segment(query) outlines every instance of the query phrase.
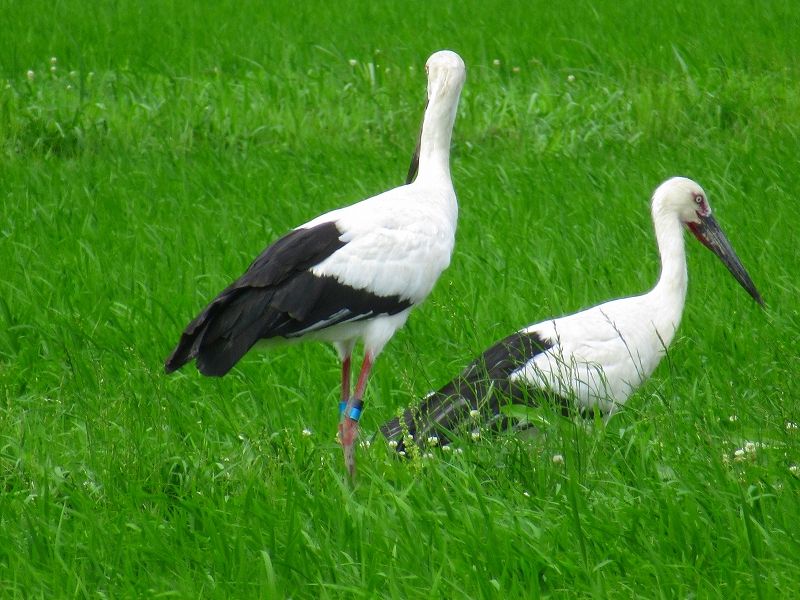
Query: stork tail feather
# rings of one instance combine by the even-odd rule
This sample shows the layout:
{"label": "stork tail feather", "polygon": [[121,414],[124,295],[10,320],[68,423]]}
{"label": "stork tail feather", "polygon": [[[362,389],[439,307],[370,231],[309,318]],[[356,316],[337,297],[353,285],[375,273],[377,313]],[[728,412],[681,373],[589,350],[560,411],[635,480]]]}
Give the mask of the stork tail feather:
{"label": "stork tail feather", "polygon": [[422,447],[432,441],[439,445],[447,445],[459,431],[466,432],[482,427],[502,428],[508,425],[508,420],[502,413],[502,407],[509,402],[531,405],[536,403],[533,391],[514,381],[512,375],[534,357],[550,348],[552,344],[534,333],[517,332],[495,344],[474,361],[457,377],[439,390],[428,395],[415,407],[407,408],[402,415],[384,424],[380,429],[387,441],[396,443],[396,451],[404,451],[409,437]]}

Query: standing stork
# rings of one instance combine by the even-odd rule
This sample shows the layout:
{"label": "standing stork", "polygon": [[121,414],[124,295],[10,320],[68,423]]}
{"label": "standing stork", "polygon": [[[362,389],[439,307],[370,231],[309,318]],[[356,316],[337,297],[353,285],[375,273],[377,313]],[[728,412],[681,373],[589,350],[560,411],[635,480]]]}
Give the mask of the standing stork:
{"label": "standing stork", "polygon": [[686,226],[700,242],[716,254],[744,289],[763,307],[763,302],[750,277],[714,218],[705,192],[695,181],[676,176],[657,187],[652,200],[652,215],[662,266],[660,278],[653,290],[642,295],[613,300],[574,314],[530,325],[496,343],[475,360],[458,376],[439,390],[427,396],[419,405],[381,427],[382,434],[402,451],[407,434],[423,445],[429,441],[444,444],[449,442],[448,432],[482,423],[502,423],[502,403],[535,404],[544,401],[555,402],[566,416],[573,405],[581,414],[591,414],[596,410],[607,416],[617,410],[653,372],[666,352],[680,323],[687,289],[687,270],[682,226]]}
{"label": "standing stork", "polygon": [[[395,332],[405,324],[411,310],[426,299],[443,270],[449,265],[454,243],[458,209],[450,174],[449,159],[451,136],[460,94],[465,78],[465,64],[455,52],[440,50],[427,59],[427,105],[407,184],[357,203],[324,214],[300,226],[273,243],[256,258],[243,275],[228,286],[187,325],[176,347],[164,364],[168,374],[194,359],[202,375],[223,376],[259,341],[278,342],[309,339],[330,342],[336,347],[342,364],[342,371],[339,433],[349,476],[356,474],[354,448],[366,385],[373,363]],[[354,390],[351,394],[351,354],[358,339],[364,342],[364,359]]]}

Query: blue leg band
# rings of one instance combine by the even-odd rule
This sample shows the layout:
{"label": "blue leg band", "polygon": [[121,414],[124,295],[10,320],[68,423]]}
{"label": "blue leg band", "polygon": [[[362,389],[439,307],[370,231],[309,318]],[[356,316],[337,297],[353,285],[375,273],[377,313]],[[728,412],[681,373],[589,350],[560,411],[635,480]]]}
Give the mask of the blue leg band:
{"label": "blue leg band", "polygon": [[360,399],[355,399],[350,409],[349,415],[347,415],[350,419],[354,421],[358,421],[362,413],[363,409],[363,403]]}
{"label": "blue leg band", "polygon": [[347,405],[347,401],[343,400],[339,402],[339,414],[342,415]]}

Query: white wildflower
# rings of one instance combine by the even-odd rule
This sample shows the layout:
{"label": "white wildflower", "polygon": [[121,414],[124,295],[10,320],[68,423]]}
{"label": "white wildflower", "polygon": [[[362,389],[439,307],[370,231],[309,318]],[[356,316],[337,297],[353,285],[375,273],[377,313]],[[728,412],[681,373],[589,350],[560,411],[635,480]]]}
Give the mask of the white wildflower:
{"label": "white wildflower", "polygon": [[785,426],[787,430],[796,430],[798,429],[798,425],[796,422],[788,421]]}
{"label": "white wildflower", "polygon": [[442,447],[442,450],[445,452],[450,452],[452,451],[452,447],[450,445],[446,445]]}
{"label": "white wildflower", "polygon": [[555,464],[560,465],[564,464],[564,459],[563,455],[559,454],[555,454],[552,458],[552,462]]}
{"label": "white wildflower", "polygon": [[398,455],[405,457],[406,456],[406,452],[402,450],[398,452]]}
{"label": "white wildflower", "polygon": [[390,440],[388,443],[389,447],[393,449],[394,449],[398,446],[398,442],[395,440]]}
{"label": "white wildflower", "polygon": [[56,65],[58,61],[57,57],[54,56],[50,58],[50,61],[51,65]]}
{"label": "white wildflower", "polygon": [[35,77],[35,72],[32,70],[28,70],[26,74],[26,76],[29,81],[33,81]]}
{"label": "white wildflower", "polygon": [[457,448],[453,451],[457,454],[463,454],[463,448]]}
{"label": "white wildflower", "polygon": [[431,459],[433,458],[433,454],[429,452],[430,453],[427,453],[423,454],[423,458],[426,459]]}
{"label": "white wildflower", "polygon": [[744,460],[745,460],[745,450],[740,448],[741,449],[737,449],[734,453],[734,461],[740,462]]}
{"label": "white wildflower", "polygon": [[519,66],[515,66],[512,68],[512,72],[517,73],[519,73],[521,70]]}
{"label": "white wildflower", "polygon": [[799,475],[800,473],[800,467],[796,464],[794,464],[789,467],[789,471],[793,474],[795,475]]}
{"label": "white wildflower", "polygon": [[349,61],[348,62],[351,67],[353,67],[357,65],[357,60],[355,59],[349,59]]}
{"label": "white wildflower", "polygon": [[523,495],[526,497],[530,497],[530,495],[528,491],[523,491]]}
{"label": "white wildflower", "polygon": [[473,431],[471,434],[472,439],[475,441],[480,439],[480,432],[478,431]]}
{"label": "white wildflower", "polygon": [[744,446],[744,451],[747,453],[755,453],[757,447],[755,443],[750,441],[747,441]]}
{"label": "white wildflower", "polygon": [[494,59],[492,63],[494,65],[492,66],[498,67],[502,64],[501,63],[500,59]]}
{"label": "white wildflower", "polygon": [[312,435],[312,431],[311,430],[307,428],[303,428],[302,433],[302,435],[306,437],[310,437]]}
{"label": "white wildflower", "polygon": [[429,445],[434,446],[438,445],[439,440],[437,436],[431,436],[427,438],[427,442]]}
{"label": "white wildflower", "polygon": [[476,419],[480,416],[480,412],[478,410],[474,409],[469,411],[471,412],[469,413],[471,418]]}
{"label": "white wildflower", "polygon": [[728,418],[730,422],[735,422],[738,420],[738,416],[734,414],[735,415],[730,415]]}
{"label": "white wildflower", "polygon": [[570,74],[569,76],[568,74],[567,80],[570,84],[571,83],[575,82],[576,77],[572,74]]}

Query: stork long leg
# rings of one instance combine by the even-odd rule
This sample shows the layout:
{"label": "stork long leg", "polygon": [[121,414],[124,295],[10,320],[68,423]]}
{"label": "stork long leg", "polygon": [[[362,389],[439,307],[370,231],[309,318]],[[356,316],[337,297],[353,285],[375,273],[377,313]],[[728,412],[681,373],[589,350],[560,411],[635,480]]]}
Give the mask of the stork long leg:
{"label": "stork long leg", "polygon": [[350,399],[351,383],[351,355],[347,354],[342,360],[341,400],[339,406],[339,412],[340,418],[338,428],[339,439],[342,440],[343,432],[344,413]]}
{"label": "stork long leg", "polygon": [[342,368],[341,387],[341,399],[339,405],[339,414],[338,437],[341,442],[343,430],[344,411],[351,397],[351,360],[353,349],[355,344],[355,340],[347,340],[333,343],[336,349],[340,359]]}
{"label": "stork long leg", "polygon": [[354,446],[358,433],[358,422],[363,409],[363,398],[370,372],[374,363],[374,356],[368,351],[366,351],[354,393],[345,406],[342,424],[342,433],[341,438],[345,464],[351,479],[355,478],[355,450]]}

